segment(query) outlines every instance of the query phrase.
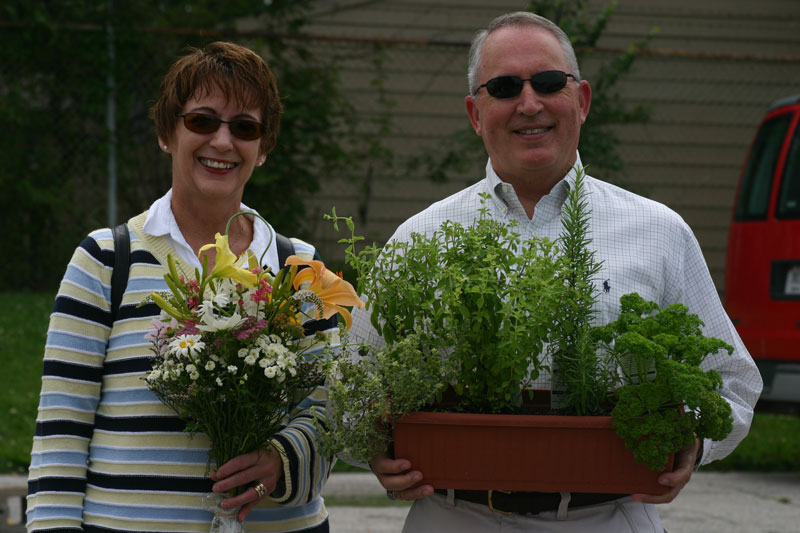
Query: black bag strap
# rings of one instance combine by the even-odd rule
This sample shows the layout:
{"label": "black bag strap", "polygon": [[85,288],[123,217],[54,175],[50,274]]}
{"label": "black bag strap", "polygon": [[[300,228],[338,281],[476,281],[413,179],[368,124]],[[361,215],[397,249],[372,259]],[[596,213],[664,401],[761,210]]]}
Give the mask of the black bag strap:
{"label": "black bag strap", "polygon": [[[128,228],[126,223],[122,223],[114,227],[113,232],[115,255],[111,283],[111,305],[112,321],[116,320],[121,303],[123,294],[127,286],[130,266],[130,237]],[[282,234],[276,233],[276,240],[279,262],[282,269],[287,258],[295,253],[293,242]]]}
{"label": "black bag strap", "polygon": [[121,223],[113,228],[114,249],[115,253],[114,262],[114,266],[111,279],[111,304],[112,324],[116,319],[121,303],[123,294],[127,286],[129,274],[130,262],[130,237],[128,228],[126,223]]}
{"label": "black bag strap", "polygon": [[294,246],[291,240],[283,235],[276,232],[275,234],[277,247],[279,266],[280,270],[284,268],[286,259],[295,253]]}

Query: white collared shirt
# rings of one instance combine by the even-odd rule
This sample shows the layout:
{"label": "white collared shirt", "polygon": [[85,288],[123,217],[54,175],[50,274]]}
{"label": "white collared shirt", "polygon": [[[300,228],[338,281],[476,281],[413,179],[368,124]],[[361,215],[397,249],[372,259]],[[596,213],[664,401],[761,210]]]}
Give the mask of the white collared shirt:
{"label": "white collared shirt", "polygon": [[[150,235],[165,238],[175,251],[183,262],[191,268],[201,269],[202,266],[199,259],[187,242],[176,220],[171,207],[172,188],[167,193],[152,204],[148,211],[144,226],[145,232]],[[258,217],[254,217],[254,233],[253,238],[248,248],[260,259],[266,250],[262,263],[262,267],[271,267],[273,272],[277,272],[280,268],[274,229]],[[241,202],[239,210],[256,212]]]}

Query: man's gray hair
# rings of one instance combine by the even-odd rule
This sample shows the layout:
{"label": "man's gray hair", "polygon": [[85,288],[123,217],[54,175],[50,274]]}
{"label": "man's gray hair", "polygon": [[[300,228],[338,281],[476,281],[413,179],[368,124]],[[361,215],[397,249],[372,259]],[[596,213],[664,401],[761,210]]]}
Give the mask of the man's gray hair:
{"label": "man's gray hair", "polygon": [[486,29],[478,31],[473,38],[469,54],[468,76],[469,94],[473,96],[478,85],[478,75],[482,67],[481,60],[482,49],[486,39],[491,32],[506,26],[538,26],[550,32],[558,39],[571,72],[577,80],[581,79],[577,61],[571,41],[564,31],[547,18],[528,12],[521,11],[502,15],[494,19]]}

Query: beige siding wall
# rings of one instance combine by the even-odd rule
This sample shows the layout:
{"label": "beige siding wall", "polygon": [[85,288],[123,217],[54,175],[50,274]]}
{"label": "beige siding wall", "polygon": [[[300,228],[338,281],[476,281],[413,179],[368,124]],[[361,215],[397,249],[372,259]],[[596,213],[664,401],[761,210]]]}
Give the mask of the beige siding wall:
{"label": "beige siding wall", "polygon": [[[751,138],[767,106],[775,99],[800,92],[800,0],[620,0],[617,11],[604,35],[600,51],[582,65],[582,75],[590,81],[598,64],[658,26],[659,32],[619,88],[626,102],[651,106],[652,117],[648,124],[617,128],[626,169],[619,182],[673,208],[692,226],[701,244],[718,288],[723,286],[726,236],[737,179]],[[433,184],[422,173],[406,169],[405,159],[425,148],[440,146],[445,136],[469,126],[464,110],[467,44],[474,31],[501,13],[525,8],[528,2],[463,0],[341,1],[319,1],[310,34],[337,38],[318,42],[319,53],[341,68],[346,90],[363,114],[365,135],[375,131],[368,121],[380,116],[369,45],[363,40],[382,39],[386,96],[394,102],[392,130],[380,138],[398,157],[391,169],[379,162],[357,176],[327,176],[310,216],[319,221],[314,238],[330,261],[342,258],[342,248],[334,244],[337,236],[319,216],[335,205],[339,214],[355,214],[363,195],[359,187],[369,182],[371,189],[366,220],[358,220],[358,232],[382,243],[401,221],[433,202],[482,177],[482,164],[445,184]],[[592,10],[598,10],[605,1],[591,2]]]}

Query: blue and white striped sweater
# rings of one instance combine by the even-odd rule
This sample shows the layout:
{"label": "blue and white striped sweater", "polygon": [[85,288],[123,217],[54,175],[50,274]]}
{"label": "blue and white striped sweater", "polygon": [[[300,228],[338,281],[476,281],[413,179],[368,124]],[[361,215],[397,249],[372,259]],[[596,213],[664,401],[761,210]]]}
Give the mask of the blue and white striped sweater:
{"label": "blue and white striped sweater", "polygon": [[[77,248],[65,274],[55,304],[46,341],[41,397],[29,477],[28,531],[208,531],[211,513],[203,509],[202,496],[210,491],[211,483],[205,476],[209,443],[203,434],[190,439],[181,421],[147,389],[141,378],[150,370],[150,343],[144,337],[160,310],[153,304],[138,307],[139,302],[153,290],[167,290],[163,278],[166,255],[172,251],[163,239],[143,234],[144,213],[131,219],[131,263],[129,280],[117,321],[112,324],[110,312],[110,282],[114,256],[111,230],[95,230]],[[285,452],[283,485],[247,518],[247,531],[296,531],[322,523],[327,514],[319,494],[331,468],[331,460],[319,454],[313,417],[324,412],[326,396],[322,386],[298,404],[275,441]],[[314,247],[295,239],[295,253],[308,260],[314,257]],[[336,321],[318,321],[306,325],[310,331],[334,330]]]}

